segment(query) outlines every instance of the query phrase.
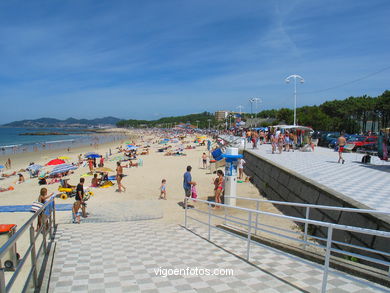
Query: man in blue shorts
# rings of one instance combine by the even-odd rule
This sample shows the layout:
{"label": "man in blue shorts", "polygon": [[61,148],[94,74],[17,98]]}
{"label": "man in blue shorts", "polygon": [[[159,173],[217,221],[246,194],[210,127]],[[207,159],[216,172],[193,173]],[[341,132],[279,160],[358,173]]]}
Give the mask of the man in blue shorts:
{"label": "man in blue shorts", "polygon": [[191,187],[192,185],[196,185],[196,182],[192,181],[192,178],[191,173],[192,167],[191,166],[187,166],[186,172],[184,173],[183,178],[183,186],[185,193],[185,197],[183,203],[183,208],[185,208],[184,204],[185,202],[185,198],[187,198],[191,197]]}

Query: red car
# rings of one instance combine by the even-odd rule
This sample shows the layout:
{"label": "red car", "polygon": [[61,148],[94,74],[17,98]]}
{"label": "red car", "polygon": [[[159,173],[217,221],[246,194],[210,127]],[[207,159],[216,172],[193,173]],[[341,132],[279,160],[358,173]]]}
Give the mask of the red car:
{"label": "red car", "polygon": [[355,137],[351,137],[347,142],[349,144],[355,144],[355,147],[360,147],[366,145],[373,144],[377,142],[378,138],[377,136],[353,136]]}

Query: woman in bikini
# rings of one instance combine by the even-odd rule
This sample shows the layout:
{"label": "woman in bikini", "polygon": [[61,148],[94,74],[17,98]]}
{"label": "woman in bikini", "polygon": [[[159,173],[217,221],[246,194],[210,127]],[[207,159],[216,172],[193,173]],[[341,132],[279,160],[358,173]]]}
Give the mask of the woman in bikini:
{"label": "woman in bikini", "polygon": [[[214,182],[215,188],[215,202],[217,203],[221,203],[221,195],[223,194],[224,184],[224,175],[223,171],[219,170],[217,172],[218,177],[216,178]],[[216,206],[216,208],[220,208],[220,206]]]}

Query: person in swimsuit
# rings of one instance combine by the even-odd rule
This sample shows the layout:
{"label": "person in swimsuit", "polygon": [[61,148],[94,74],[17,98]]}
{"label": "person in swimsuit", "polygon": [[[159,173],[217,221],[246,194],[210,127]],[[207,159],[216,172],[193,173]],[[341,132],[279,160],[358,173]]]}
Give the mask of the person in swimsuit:
{"label": "person in swimsuit", "polygon": [[[215,179],[214,183],[215,187],[214,192],[215,190],[215,202],[217,203],[221,203],[221,195],[223,194],[224,186],[224,174],[222,170],[218,170],[217,173],[218,177]],[[216,206],[216,208],[220,208],[220,206]]]}
{"label": "person in swimsuit", "polygon": [[203,153],[202,158],[203,168],[206,169],[207,165],[207,157],[206,153]]}
{"label": "person in swimsuit", "polygon": [[[45,224],[47,229],[47,216],[51,215],[50,214],[50,206],[46,207],[45,211],[38,216],[38,222],[37,227],[35,231],[38,232],[43,223],[44,224]],[[45,204],[46,202],[54,193],[52,193],[49,195],[47,194],[48,190],[45,188],[41,188],[39,197],[38,198],[38,202]]]}
{"label": "person in swimsuit", "polygon": [[341,134],[341,135],[338,139],[338,145],[339,147],[338,151],[339,157],[338,162],[339,164],[341,160],[342,164],[344,164],[345,160],[343,159],[342,154],[344,150],[344,148],[346,144],[346,140],[343,134]]}
{"label": "person in swimsuit", "polygon": [[123,171],[123,167],[122,167],[120,162],[117,162],[117,166],[116,171],[117,173],[116,178],[118,186],[117,192],[122,192],[122,187],[124,191],[126,191],[126,187],[122,185],[122,180],[124,176]]}

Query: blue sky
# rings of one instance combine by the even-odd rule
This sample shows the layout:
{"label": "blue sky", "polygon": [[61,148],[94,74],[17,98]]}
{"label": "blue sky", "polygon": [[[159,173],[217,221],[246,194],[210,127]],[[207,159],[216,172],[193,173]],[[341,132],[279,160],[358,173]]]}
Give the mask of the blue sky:
{"label": "blue sky", "polygon": [[0,95],[2,112],[0,123],[23,119],[44,117],[67,118],[91,118],[109,116],[123,118],[148,119],[222,109],[233,110],[240,104],[244,106],[244,111],[250,111],[249,97],[261,97],[262,101],[257,110],[293,106],[293,86],[283,81],[290,74],[299,74],[305,78],[305,83],[298,86],[298,106],[319,104],[326,100],[365,95],[377,96],[390,87],[390,69],[357,82],[325,91],[321,90],[354,80],[390,66],[390,0],[270,1],[167,0],[143,1],[75,1],[11,1],[0,1]]}

